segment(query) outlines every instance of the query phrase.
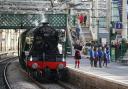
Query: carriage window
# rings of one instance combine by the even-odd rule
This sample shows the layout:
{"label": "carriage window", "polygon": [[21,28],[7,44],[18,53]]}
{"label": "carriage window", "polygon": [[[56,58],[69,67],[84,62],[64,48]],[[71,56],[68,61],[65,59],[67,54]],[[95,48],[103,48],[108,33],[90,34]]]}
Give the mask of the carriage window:
{"label": "carriage window", "polygon": [[66,40],[66,36],[65,31],[66,30],[63,29],[59,30],[59,43],[64,43]]}
{"label": "carriage window", "polygon": [[33,39],[33,37],[29,37],[31,36],[25,38],[27,39],[24,41],[26,41],[25,44],[24,51],[29,51],[32,45]]}
{"label": "carriage window", "polygon": [[65,40],[66,42],[66,37],[65,30],[63,29],[59,30],[58,29],[59,35],[59,41],[57,46],[58,48],[59,54],[63,54],[64,52],[64,48],[65,50],[64,46]]}
{"label": "carriage window", "polygon": [[31,45],[33,41],[33,37],[26,37],[26,43],[30,45],[30,43]]}

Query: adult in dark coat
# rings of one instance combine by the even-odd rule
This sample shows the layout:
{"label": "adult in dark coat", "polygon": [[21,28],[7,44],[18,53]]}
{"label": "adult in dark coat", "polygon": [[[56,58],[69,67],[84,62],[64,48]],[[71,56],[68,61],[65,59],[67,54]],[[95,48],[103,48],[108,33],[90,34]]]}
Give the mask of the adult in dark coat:
{"label": "adult in dark coat", "polygon": [[85,14],[84,19],[84,23],[86,27],[87,16]]}

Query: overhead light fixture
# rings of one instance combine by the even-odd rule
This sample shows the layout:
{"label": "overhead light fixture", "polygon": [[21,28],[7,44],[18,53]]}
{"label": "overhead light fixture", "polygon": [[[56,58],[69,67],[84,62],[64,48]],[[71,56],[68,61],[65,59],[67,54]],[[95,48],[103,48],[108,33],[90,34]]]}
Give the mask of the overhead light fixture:
{"label": "overhead light fixture", "polygon": [[45,8],[46,11],[48,11],[48,8]]}
{"label": "overhead light fixture", "polygon": [[55,0],[54,3],[58,3],[58,0]]}

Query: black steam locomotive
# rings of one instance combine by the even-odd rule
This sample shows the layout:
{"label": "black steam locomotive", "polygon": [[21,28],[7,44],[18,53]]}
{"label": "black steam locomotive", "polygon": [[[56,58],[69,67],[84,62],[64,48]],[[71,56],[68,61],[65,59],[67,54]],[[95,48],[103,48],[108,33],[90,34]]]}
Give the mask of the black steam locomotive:
{"label": "black steam locomotive", "polygon": [[29,73],[29,75],[31,75],[38,80],[49,79],[47,80],[54,79],[65,79],[67,73],[65,72],[67,71],[66,66],[66,59],[65,61],[66,55],[65,48],[66,36],[66,32],[64,29],[58,30],[53,28],[46,23],[43,23],[43,25],[36,28],[31,29],[24,32],[23,32],[19,38],[19,47],[18,45],[19,51],[18,50],[19,56],[19,60],[21,67]]}

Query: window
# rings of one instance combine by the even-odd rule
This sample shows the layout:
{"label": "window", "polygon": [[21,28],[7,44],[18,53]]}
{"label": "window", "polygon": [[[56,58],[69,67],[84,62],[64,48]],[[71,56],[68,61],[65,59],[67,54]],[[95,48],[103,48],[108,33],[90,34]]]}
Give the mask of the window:
{"label": "window", "polygon": [[119,10],[118,4],[117,0],[115,0],[112,4],[112,21],[120,21]]}
{"label": "window", "polygon": [[28,45],[32,44],[33,40],[33,37],[26,37],[26,42]]}
{"label": "window", "polygon": [[99,27],[101,28],[105,28],[106,26],[106,18],[99,18]]}

